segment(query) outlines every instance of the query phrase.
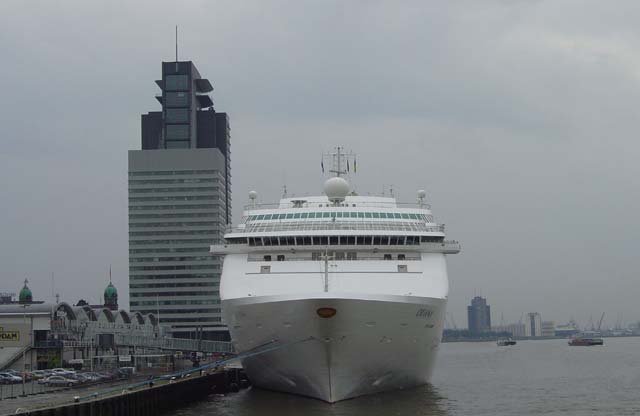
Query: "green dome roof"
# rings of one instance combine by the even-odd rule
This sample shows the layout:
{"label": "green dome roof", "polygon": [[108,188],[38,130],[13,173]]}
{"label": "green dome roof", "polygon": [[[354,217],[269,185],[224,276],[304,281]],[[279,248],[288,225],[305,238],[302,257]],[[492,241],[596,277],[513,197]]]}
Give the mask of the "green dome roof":
{"label": "green dome roof", "polygon": [[105,298],[110,298],[117,297],[117,290],[114,285],[110,282],[108,286],[105,288],[104,293]]}
{"label": "green dome roof", "polygon": [[28,283],[27,279],[25,279],[23,288],[20,290],[19,295],[19,302],[22,303],[27,303],[32,302],[33,297],[32,292],[28,287],[27,284]]}

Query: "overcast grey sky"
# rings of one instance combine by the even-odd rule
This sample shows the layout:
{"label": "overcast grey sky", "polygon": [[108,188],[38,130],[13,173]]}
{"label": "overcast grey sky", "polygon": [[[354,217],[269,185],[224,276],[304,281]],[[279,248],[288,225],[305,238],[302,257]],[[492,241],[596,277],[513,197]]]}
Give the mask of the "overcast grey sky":
{"label": "overcast grey sky", "polygon": [[237,221],[248,191],[255,188],[264,202],[278,200],[283,183],[296,195],[321,192],[320,152],[342,144],[358,154],[358,176],[352,179],[359,193],[379,193],[384,185],[393,184],[399,199],[413,201],[416,189],[425,188],[436,218],[447,225],[448,237],[462,241],[463,253],[449,257],[451,292],[449,307],[459,326],[466,326],[466,304],[476,291],[489,298],[494,322],[518,320],[523,312],[540,311],[543,318],[563,322],[572,317],[583,323],[605,311],[610,326],[621,312],[626,322],[640,320],[639,297],[640,176],[638,131],[640,94],[640,3],[636,1],[298,1],[47,1],[1,0],[0,5],[0,238],[1,290],[18,291],[27,276],[37,299],[51,299],[51,272],[55,272],[55,291],[74,304],[80,297],[96,302],[103,292],[110,263],[123,305],[127,306],[127,150],[140,147],[140,113],[158,109],[154,80],[160,77],[160,62],[174,60],[174,24],[180,27],[180,60],[192,60],[214,86],[215,109],[228,112],[231,120],[234,217]]}

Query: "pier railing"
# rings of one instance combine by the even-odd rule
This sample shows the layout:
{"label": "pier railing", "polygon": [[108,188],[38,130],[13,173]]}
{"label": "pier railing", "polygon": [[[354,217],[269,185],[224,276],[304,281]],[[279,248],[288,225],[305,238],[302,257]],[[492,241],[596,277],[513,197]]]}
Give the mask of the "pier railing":
{"label": "pier railing", "polygon": [[230,353],[234,351],[230,342],[202,340],[162,337],[142,336],[136,336],[116,335],[115,340],[116,344],[123,345],[157,348],[166,350],[183,351],[198,351],[208,353],[218,352],[225,353]]}

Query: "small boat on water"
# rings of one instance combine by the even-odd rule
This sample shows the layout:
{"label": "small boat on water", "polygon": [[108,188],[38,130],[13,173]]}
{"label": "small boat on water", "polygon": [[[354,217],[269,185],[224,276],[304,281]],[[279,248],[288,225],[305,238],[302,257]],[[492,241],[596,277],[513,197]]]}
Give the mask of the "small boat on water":
{"label": "small boat on water", "polygon": [[509,338],[507,339],[498,340],[497,342],[497,346],[511,346],[516,345],[516,341],[511,339],[512,338]]}
{"label": "small boat on water", "polygon": [[590,346],[603,345],[603,339],[601,338],[594,338],[578,337],[574,337],[569,340],[568,343],[571,346]]}

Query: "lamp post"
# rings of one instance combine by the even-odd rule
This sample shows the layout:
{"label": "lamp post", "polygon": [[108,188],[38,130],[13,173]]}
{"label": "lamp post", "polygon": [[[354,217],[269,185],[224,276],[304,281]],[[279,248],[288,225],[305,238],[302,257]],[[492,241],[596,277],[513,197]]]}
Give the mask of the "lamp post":
{"label": "lamp post", "polygon": [[[22,397],[26,396],[26,352],[28,345],[23,348],[23,357],[22,355],[23,363],[22,384]],[[22,305],[23,309],[23,323],[26,327],[26,310],[29,305],[30,307],[30,305],[26,303]]]}

